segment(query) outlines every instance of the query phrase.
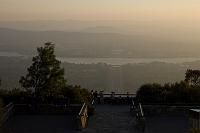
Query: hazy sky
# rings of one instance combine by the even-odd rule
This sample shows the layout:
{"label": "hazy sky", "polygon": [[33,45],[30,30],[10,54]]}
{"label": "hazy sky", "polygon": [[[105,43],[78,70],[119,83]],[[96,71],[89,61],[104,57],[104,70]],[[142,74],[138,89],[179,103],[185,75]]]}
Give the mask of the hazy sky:
{"label": "hazy sky", "polygon": [[159,20],[159,19],[174,20],[200,20],[200,0],[0,0],[0,20],[60,20],[69,19],[92,20],[132,20],[139,19],[150,20],[154,19]]}

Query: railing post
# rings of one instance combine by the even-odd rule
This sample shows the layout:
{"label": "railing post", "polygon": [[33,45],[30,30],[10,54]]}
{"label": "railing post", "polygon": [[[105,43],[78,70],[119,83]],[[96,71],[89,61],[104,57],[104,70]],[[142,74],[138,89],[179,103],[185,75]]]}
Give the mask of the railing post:
{"label": "railing post", "polygon": [[144,114],[141,103],[137,104],[135,104],[135,103],[132,99],[132,101],[130,109],[131,114],[135,116],[136,123],[135,127],[139,130],[143,132],[145,131],[145,119]]}
{"label": "railing post", "polygon": [[15,104],[11,103],[9,104],[3,108],[3,113],[1,118],[0,119],[0,128],[14,113],[14,105]]}

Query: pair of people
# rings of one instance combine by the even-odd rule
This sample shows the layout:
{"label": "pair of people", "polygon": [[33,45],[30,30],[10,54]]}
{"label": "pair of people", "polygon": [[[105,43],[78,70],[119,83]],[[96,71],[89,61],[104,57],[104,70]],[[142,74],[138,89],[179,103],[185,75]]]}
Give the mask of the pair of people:
{"label": "pair of people", "polygon": [[101,91],[100,90],[99,95],[97,91],[93,92],[95,91],[91,90],[91,94],[93,99],[94,99],[95,103],[97,103],[98,101],[98,94],[100,97],[99,101],[100,103],[104,103],[104,99],[102,98],[104,98],[103,93],[103,91]]}

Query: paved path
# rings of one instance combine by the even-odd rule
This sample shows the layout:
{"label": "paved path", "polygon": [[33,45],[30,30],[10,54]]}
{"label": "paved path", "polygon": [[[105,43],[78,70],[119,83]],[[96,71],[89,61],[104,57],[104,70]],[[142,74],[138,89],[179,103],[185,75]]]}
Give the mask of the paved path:
{"label": "paved path", "polygon": [[[27,115],[23,115],[15,116],[5,125],[4,129],[0,133],[141,133],[134,128],[134,122],[135,124],[134,118],[130,115],[129,110],[129,106],[125,105],[98,105],[96,108],[96,114],[90,118],[88,128],[81,131],[77,131],[75,126],[75,122],[72,116],[58,115],[33,115],[31,116]],[[186,117],[180,116],[169,116],[165,117],[146,117],[146,129],[145,133],[187,133],[188,125],[188,121]]]}
{"label": "paved path", "polygon": [[[130,115],[129,108],[129,106],[125,106],[119,105],[121,106],[113,105],[98,105],[96,109],[97,113],[92,118],[91,116],[89,123],[89,127],[82,132],[86,133],[142,133],[135,129],[135,122],[134,118]],[[144,133],[188,133],[187,128],[188,130],[188,120],[186,117],[182,116],[171,116],[163,117],[165,116],[160,117],[156,116],[158,117],[147,117],[146,120],[146,129]]]}
{"label": "paved path", "polygon": [[124,106],[106,105],[98,105],[96,109],[96,114],[90,118],[89,122],[89,126],[87,129],[83,130],[83,132],[88,133],[133,133],[134,128],[134,121],[133,117],[131,117],[129,110],[129,106]]}

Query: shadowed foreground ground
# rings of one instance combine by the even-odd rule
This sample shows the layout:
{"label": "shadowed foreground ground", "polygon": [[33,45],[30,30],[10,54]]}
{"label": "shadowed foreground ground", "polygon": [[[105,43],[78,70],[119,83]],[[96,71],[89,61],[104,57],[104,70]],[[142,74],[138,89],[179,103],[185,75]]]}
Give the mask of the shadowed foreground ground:
{"label": "shadowed foreground ground", "polygon": [[30,116],[26,115],[18,115],[20,116],[15,116],[10,120],[8,122],[4,127],[2,133],[73,133],[75,130],[75,123],[70,116],[57,115],[53,116],[45,115],[34,115]]}
{"label": "shadowed foreground ground", "polygon": [[[134,126],[135,121],[133,117],[130,114],[129,110],[129,106],[125,106],[105,105],[98,105],[96,111],[97,109],[97,114],[90,119],[89,127],[82,132],[87,133],[141,133],[135,129]],[[188,121],[186,117],[180,116],[170,116],[168,117],[147,117],[146,120],[146,129],[145,133],[189,133],[187,132],[188,126]]]}
{"label": "shadowed foreground ground", "polygon": [[[81,133],[79,132],[88,133],[139,133],[134,127],[134,122],[135,124],[134,118],[130,115],[129,110],[129,106],[102,105],[98,105],[96,109],[97,110],[96,115],[92,116],[90,119],[88,128],[81,131],[76,131],[75,121],[71,119],[75,117],[60,115],[51,116],[49,115],[34,115],[30,116],[24,115],[15,116],[7,123],[3,129],[2,133]],[[145,133],[187,133],[188,121],[185,117],[172,117],[150,117],[146,118],[146,125],[147,127]]]}

